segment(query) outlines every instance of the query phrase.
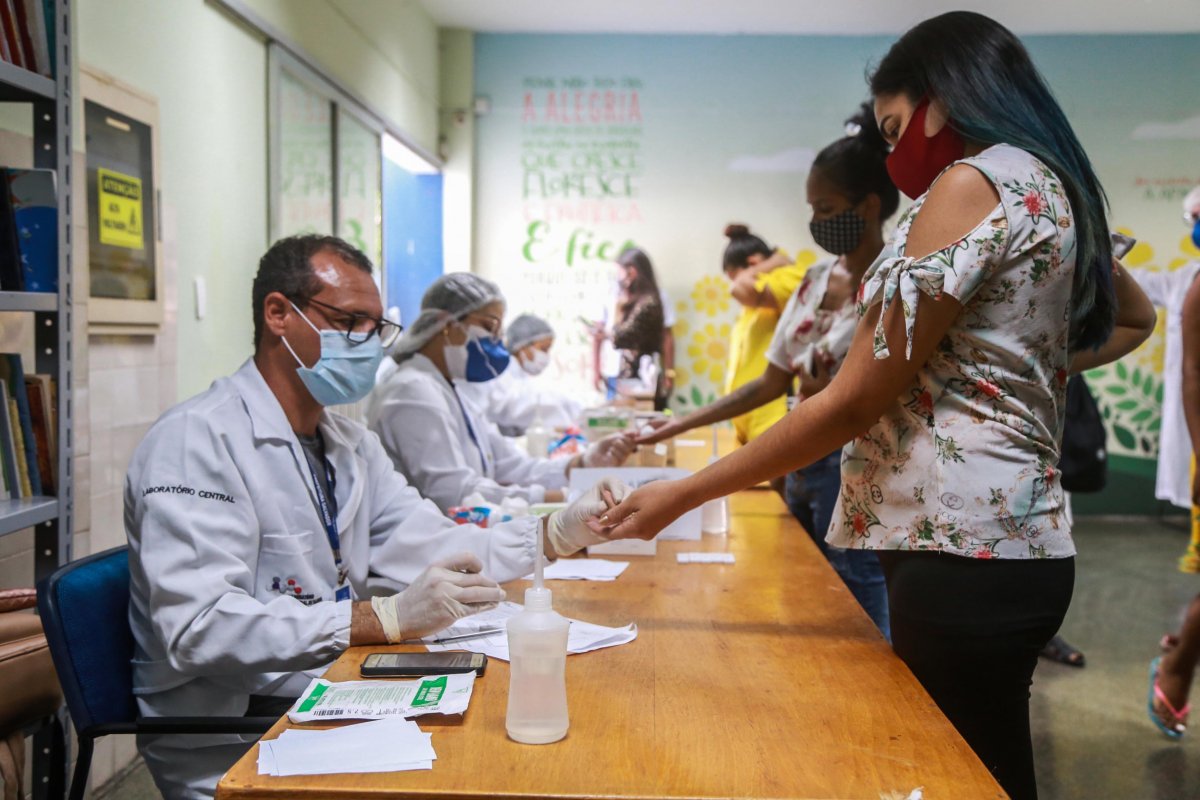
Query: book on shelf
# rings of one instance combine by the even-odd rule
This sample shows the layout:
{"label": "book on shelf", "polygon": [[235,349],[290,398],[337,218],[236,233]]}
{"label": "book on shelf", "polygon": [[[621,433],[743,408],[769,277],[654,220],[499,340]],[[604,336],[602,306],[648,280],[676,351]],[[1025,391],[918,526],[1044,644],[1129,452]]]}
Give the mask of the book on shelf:
{"label": "book on shelf", "polygon": [[10,412],[14,404],[16,408],[16,419],[13,428],[19,434],[18,461],[23,454],[24,466],[18,465],[23,475],[22,486],[24,491],[24,478],[26,474],[31,495],[39,495],[43,494],[38,462],[37,447],[33,432],[31,413],[20,355],[15,353],[0,353],[0,379],[6,383],[11,402]]}
{"label": "book on shelf", "polygon": [[9,410],[9,398],[6,384],[0,380],[0,472],[4,474],[5,489],[3,497],[19,498],[21,496],[19,476],[15,446]]}
{"label": "book on shelf", "polygon": [[18,28],[14,0],[0,0],[0,23],[3,27],[3,34],[9,49],[11,57],[11,63],[19,67],[28,69],[29,67],[22,45],[20,34]]}
{"label": "book on shelf", "polygon": [[25,376],[25,383],[30,409],[32,434],[36,450],[38,470],[42,485],[42,495],[56,495],[57,475],[57,444],[52,425],[51,400],[51,377],[47,375],[31,374]]}
{"label": "book on shelf", "polygon": [[52,77],[50,62],[50,55],[43,4],[42,0],[13,0],[22,32],[22,42],[27,54],[32,54],[31,69],[46,77]]}
{"label": "book on shelf", "polygon": [[53,170],[5,168],[1,171],[5,180],[0,189],[7,197],[17,258],[20,266],[21,290],[35,292],[56,292],[58,287],[58,211],[56,195],[56,175]]}
{"label": "book on shelf", "polygon": [[54,57],[57,33],[55,0],[0,0],[0,58],[14,65],[53,79],[57,70]]}
{"label": "book on shelf", "polygon": [[19,420],[18,406],[16,400],[10,397],[8,401],[8,410],[10,422],[10,428],[14,442],[14,451],[16,455],[17,491],[13,496],[17,498],[28,498],[33,496],[32,487],[24,445],[23,432]]}

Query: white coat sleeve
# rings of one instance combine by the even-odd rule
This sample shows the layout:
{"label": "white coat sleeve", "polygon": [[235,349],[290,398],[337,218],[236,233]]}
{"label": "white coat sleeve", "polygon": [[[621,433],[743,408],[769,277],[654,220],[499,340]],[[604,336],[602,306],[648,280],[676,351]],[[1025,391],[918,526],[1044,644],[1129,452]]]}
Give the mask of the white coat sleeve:
{"label": "white coat sleeve", "polygon": [[254,596],[261,533],[248,492],[229,446],[199,414],[185,413],[159,421],[140,447],[125,483],[125,522],[130,545],[130,567],[133,590],[144,595],[154,635],[163,642],[171,666],[180,673],[206,676],[310,669],[326,664],[350,644],[350,603],[325,601],[308,606],[282,595],[265,603]]}
{"label": "white coat sleeve", "polygon": [[1156,307],[1165,308],[1168,304],[1168,298],[1170,290],[1171,273],[1143,268],[1136,268],[1127,270],[1146,294],[1151,303]]}
{"label": "white coat sleeve", "polygon": [[372,504],[371,533],[371,573],[399,586],[407,586],[431,562],[464,551],[473,552],[482,562],[486,576],[501,582],[521,578],[532,571],[536,554],[536,536],[540,535],[540,517],[526,517],[486,529],[471,525],[457,525],[441,513],[435,504],[421,496],[392,466],[391,462],[375,434],[369,432],[363,440],[362,450],[369,482],[367,501]]}
{"label": "white coat sleeve", "polygon": [[523,487],[527,490],[521,497],[532,503],[543,502],[546,489],[561,489],[567,486],[566,468],[569,459],[536,458],[519,448],[512,439],[502,435],[494,424],[489,424],[487,434],[490,438],[495,464],[495,477],[508,488]]}
{"label": "white coat sleeve", "polygon": [[[489,479],[474,466],[477,460],[475,453],[464,453],[465,447],[474,450],[474,443],[460,441],[457,422],[461,417],[461,409],[448,407],[444,394],[422,391],[420,387],[407,386],[403,392],[392,391],[380,404],[378,414],[371,426],[395,466],[422,496],[431,500],[443,511],[462,504],[463,499],[474,492],[480,493],[488,502],[499,504],[508,496],[521,497],[531,502],[539,502],[541,498],[531,499],[530,487],[502,485],[502,481]],[[489,427],[485,421],[479,421],[477,435],[488,436]]]}

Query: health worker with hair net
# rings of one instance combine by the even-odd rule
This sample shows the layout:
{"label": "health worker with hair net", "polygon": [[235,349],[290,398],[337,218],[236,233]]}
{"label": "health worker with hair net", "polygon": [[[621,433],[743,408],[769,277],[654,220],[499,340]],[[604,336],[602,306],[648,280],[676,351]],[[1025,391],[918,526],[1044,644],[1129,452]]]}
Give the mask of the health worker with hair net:
{"label": "health worker with hair net", "polygon": [[582,411],[580,404],[546,381],[544,374],[551,362],[550,354],[556,338],[555,332],[547,321],[532,314],[520,314],[508,325],[505,335],[505,346],[512,358],[507,369],[495,380],[483,382],[467,382],[459,387],[460,392],[480,409],[507,436],[521,436],[536,420],[551,428],[564,428],[576,423]]}
{"label": "health worker with hair net", "polygon": [[[384,314],[369,258],[335,237],[309,235],[281,239],[262,257],[252,288],[255,354],[232,375],[166,412],[151,428],[133,456],[125,484],[125,522],[129,548],[132,691],[140,717],[277,716],[349,646],[400,642],[441,630],[461,617],[486,610],[506,596],[496,582],[520,578],[535,566],[538,536],[552,560],[603,539],[587,523],[625,493],[619,481],[603,481],[574,504],[545,517],[527,516],[486,529],[453,523],[398,475],[375,435],[329,408],[359,401],[371,390],[383,349],[398,332]],[[178,800],[213,797],[218,780],[254,744],[255,735],[155,733],[138,735],[137,745],[163,797]]]}
{"label": "health worker with hair net", "polygon": [[501,340],[505,301],[500,289],[493,282],[471,273],[450,273],[436,280],[424,294],[420,315],[401,337],[390,354],[399,367],[374,390],[368,409],[368,426],[377,434],[397,470],[444,511],[462,504],[466,497],[477,492],[489,503],[500,504],[509,497],[532,503],[564,501],[569,472],[576,467],[612,467],[621,465],[633,450],[632,440],[617,434],[591,444],[585,452],[568,460],[530,457],[503,435],[478,407],[458,390],[463,383],[481,383],[497,379],[509,365],[510,356]]}

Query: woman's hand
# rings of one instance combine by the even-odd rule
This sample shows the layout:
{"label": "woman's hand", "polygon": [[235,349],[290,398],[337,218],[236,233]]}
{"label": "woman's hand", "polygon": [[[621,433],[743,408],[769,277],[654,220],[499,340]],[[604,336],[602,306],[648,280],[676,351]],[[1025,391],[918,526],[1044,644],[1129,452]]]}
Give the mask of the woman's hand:
{"label": "woman's hand", "polygon": [[827,387],[832,379],[825,354],[818,352],[814,354],[814,368],[811,374],[807,368],[802,366],[797,369],[797,373],[800,382],[799,389],[800,396],[806,398],[812,397]]}
{"label": "woman's hand", "polygon": [[690,510],[680,499],[679,481],[656,481],[642,486],[601,517],[595,531],[612,539],[622,539],[635,538],[649,541],[683,513]]}
{"label": "woman's hand", "polygon": [[686,431],[686,427],[677,420],[657,419],[647,423],[655,430],[639,435],[636,440],[637,445],[650,445],[665,441]]}

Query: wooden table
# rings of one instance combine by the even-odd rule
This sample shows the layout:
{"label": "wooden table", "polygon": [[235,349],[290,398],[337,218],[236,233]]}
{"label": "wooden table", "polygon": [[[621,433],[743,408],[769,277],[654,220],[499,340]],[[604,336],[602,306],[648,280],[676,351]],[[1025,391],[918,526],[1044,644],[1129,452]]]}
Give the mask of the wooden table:
{"label": "wooden table", "polygon": [[[516,744],[505,735],[508,664],[492,659],[463,718],[418,717],[419,726],[432,733],[438,758],[432,771],[281,778],[257,775],[257,745],[222,779],[216,795],[220,800],[415,797],[460,798],[849,798],[903,800],[920,786],[925,800],[1004,798],[1003,791],[895,655],[776,495],[762,490],[734,495],[731,534],[692,542],[660,542],[656,557],[629,557],[630,566],[616,582],[553,582],[556,608],[563,614],[606,625],[639,624],[639,636],[632,644],[568,657],[567,679],[571,726],[567,739],[544,747]],[[327,672],[330,680],[358,680],[358,667],[367,653],[413,647],[351,647]],[[736,565],[676,564],[677,551],[731,551]],[[526,581],[508,584],[509,599],[521,602]],[[284,718],[264,736],[269,740],[291,725]],[[682,464],[707,455],[681,452]]]}

